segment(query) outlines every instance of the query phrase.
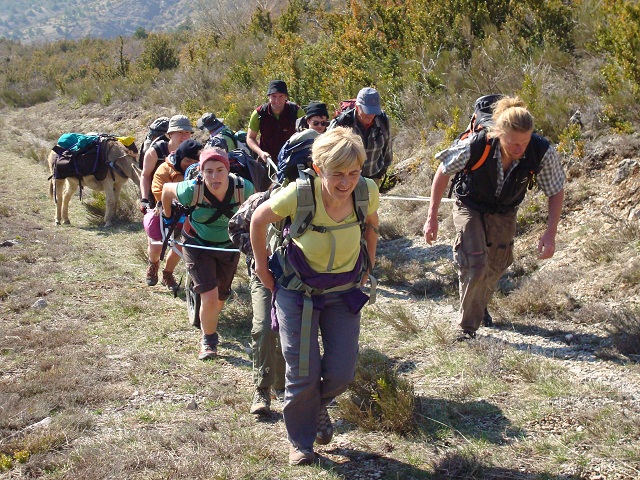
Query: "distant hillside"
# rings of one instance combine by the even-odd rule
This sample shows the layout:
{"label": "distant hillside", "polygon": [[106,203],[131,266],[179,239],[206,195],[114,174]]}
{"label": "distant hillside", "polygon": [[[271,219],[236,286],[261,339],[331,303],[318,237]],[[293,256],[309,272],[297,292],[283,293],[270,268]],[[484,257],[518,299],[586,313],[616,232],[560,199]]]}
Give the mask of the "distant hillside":
{"label": "distant hillside", "polygon": [[226,9],[229,3],[240,9],[239,4],[249,5],[249,1],[231,2],[224,0],[95,0],[3,0],[0,12],[0,37],[27,43],[83,38],[88,36],[96,38],[114,38],[120,35],[131,35],[139,28],[143,28],[146,32],[173,31],[179,28],[188,28],[197,20],[199,13],[205,10]]}

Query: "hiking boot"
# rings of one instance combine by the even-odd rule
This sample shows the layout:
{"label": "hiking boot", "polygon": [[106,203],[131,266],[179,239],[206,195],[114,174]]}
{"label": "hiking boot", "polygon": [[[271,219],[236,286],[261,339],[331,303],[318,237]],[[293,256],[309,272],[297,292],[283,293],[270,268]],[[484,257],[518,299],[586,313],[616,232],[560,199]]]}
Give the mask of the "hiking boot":
{"label": "hiking boot", "polygon": [[155,262],[148,262],[148,265],[146,273],[146,282],[148,286],[153,286],[157,284],[158,280],[159,261]]}
{"label": "hiking boot", "polygon": [[489,313],[487,309],[485,308],[484,314],[483,317],[483,323],[485,327],[490,327],[493,325],[493,321],[492,317]]}
{"label": "hiking boot", "polygon": [[322,407],[318,415],[317,422],[317,430],[315,442],[320,445],[327,445],[331,441],[333,434],[333,426],[328,411],[326,407]]}
{"label": "hiking boot", "polygon": [[217,356],[217,346],[203,345],[201,345],[201,346],[198,357],[199,360],[203,361],[216,358]]}
{"label": "hiking boot", "polygon": [[170,290],[174,292],[176,292],[179,288],[179,286],[173,274],[173,272],[169,272],[163,269],[162,274],[162,279],[161,283],[165,286]]}
{"label": "hiking boot", "polygon": [[200,351],[198,357],[202,361],[216,358],[217,354],[218,335],[216,331],[215,333],[209,335],[203,334]]}
{"label": "hiking boot", "polygon": [[256,389],[250,409],[250,413],[256,415],[267,415],[270,411],[271,398],[270,397],[270,387],[257,387]]}
{"label": "hiking boot", "polygon": [[476,338],[476,334],[475,332],[471,332],[463,331],[456,339],[457,342],[463,342],[475,339]]}
{"label": "hiking boot", "polygon": [[276,400],[280,400],[278,401],[284,402],[285,391],[284,387],[283,389],[272,389],[271,394],[271,399]]}
{"label": "hiking boot", "polygon": [[295,447],[291,444],[289,455],[289,464],[293,466],[306,465],[312,465],[315,461],[316,456],[313,450],[308,450]]}

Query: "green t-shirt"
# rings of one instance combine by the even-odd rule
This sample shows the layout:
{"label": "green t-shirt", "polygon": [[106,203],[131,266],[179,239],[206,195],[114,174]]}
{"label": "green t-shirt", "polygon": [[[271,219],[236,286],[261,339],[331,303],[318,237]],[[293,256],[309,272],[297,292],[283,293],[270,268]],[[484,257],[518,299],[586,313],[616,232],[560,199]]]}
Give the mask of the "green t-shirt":
{"label": "green t-shirt", "polygon": [[[203,203],[206,206],[197,206],[190,215],[190,222],[193,229],[198,237],[212,243],[227,246],[223,244],[231,244],[228,231],[229,217],[223,214],[213,222],[209,223],[205,223],[216,213],[216,209],[211,206],[205,196]],[[180,182],[176,188],[177,199],[183,205],[191,205],[196,185],[196,179]],[[255,192],[254,186],[250,181],[245,179],[244,182],[244,200]],[[240,205],[233,206],[233,213],[237,212]],[[235,185],[235,181],[230,177],[229,182]],[[232,199],[232,203],[236,202],[235,195]]]}
{"label": "green t-shirt", "polygon": [[[257,133],[260,129],[260,121],[259,116],[257,110],[254,109],[251,115],[248,128],[252,130]],[[305,116],[305,111],[300,107],[297,112],[297,118],[301,118],[301,117]],[[279,119],[279,115],[273,115],[278,119]],[[284,107],[287,108],[288,106]]]}
{"label": "green t-shirt", "polygon": [[[316,201],[316,209],[312,224],[319,226],[334,226],[352,223],[351,227],[335,230],[330,233],[323,233],[307,229],[304,234],[293,240],[302,251],[310,267],[317,272],[325,273],[330,258],[332,241],[331,234],[335,235],[336,247],[335,257],[331,273],[341,273],[353,271],[360,252],[360,227],[357,221],[355,210],[345,219],[341,222],[336,222],[327,215],[322,199],[320,178],[314,180],[314,193]],[[296,183],[292,182],[286,187],[275,194],[271,199],[271,208],[277,216],[295,218],[297,203]],[[369,195],[369,201],[367,215],[374,213],[379,208],[379,189],[373,180],[366,179]]]}

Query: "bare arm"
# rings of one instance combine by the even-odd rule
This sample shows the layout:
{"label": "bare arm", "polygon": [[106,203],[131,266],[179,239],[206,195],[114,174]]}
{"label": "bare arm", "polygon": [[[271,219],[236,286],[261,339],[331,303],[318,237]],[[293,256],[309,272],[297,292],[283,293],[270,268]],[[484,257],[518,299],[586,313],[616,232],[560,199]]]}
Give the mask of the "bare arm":
{"label": "bare arm", "polygon": [[436,240],[438,231],[438,215],[439,207],[450,177],[442,172],[442,165],[439,165],[432,182],[431,191],[431,200],[427,220],[423,228],[424,236],[425,240],[429,245]]}
{"label": "bare arm", "polygon": [[[366,229],[364,235],[370,262],[370,272],[372,272],[375,264],[376,250],[377,250],[378,234],[379,219],[377,211],[366,217]],[[365,272],[361,282],[361,286],[365,285],[369,277],[369,272]]]}
{"label": "bare arm", "polygon": [[251,244],[254,256],[255,264],[255,272],[265,287],[273,291],[275,284],[274,278],[268,267],[267,237],[267,229],[269,224],[283,219],[274,213],[270,206],[271,201],[267,200],[256,209],[253,214],[250,226],[250,232]]}
{"label": "bare arm", "polygon": [[377,211],[376,211],[366,217],[366,223],[367,227],[364,235],[366,244],[370,259],[371,267],[372,269],[374,265],[377,247],[378,238],[378,234],[377,232],[379,224],[379,219]]}
{"label": "bare arm", "polygon": [[258,132],[248,128],[247,137],[247,144],[251,150],[257,154],[259,159],[265,163],[267,162],[267,156],[269,156],[268,152],[263,151],[260,147],[257,138]]}
{"label": "bare arm", "polygon": [[142,198],[146,198],[150,191],[153,178],[154,168],[157,163],[158,159],[157,153],[154,148],[150,148],[144,155],[143,164],[143,168],[140,177],[140,186],[141,194]]}
{"label": "bare arm", "polygon": [[548,215],[547,228],[540,239],[537,250],[538,250],[538,259],[547,259],[552,257],[555,252],[555,239],[562,209],[564,198],[564,188],[554,195],[548,198]]}
{"label": "bare arm", "polygon": [[172,211],[172,203],[174,199],[177,199],[176,187],[179,183],[164,183],[162,191],[162,198],[161,196],[163,215],[168,218],[171,217]]}

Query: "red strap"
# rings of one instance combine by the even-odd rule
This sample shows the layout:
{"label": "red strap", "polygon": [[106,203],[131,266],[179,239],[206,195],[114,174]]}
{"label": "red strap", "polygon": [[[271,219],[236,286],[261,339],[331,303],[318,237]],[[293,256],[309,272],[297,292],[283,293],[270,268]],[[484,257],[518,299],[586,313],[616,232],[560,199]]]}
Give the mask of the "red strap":
{"label": "red strap", "polygon": [[487,143],[483,152],[478,162],[471,167],[471,171],[473,171],[481,167],[487,159],[491,149],[491,144]]}

